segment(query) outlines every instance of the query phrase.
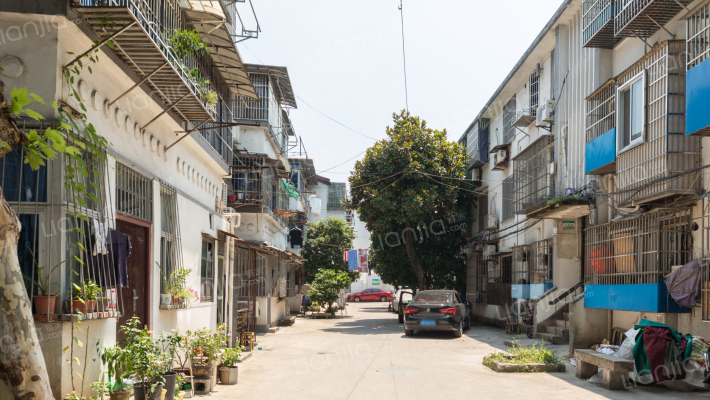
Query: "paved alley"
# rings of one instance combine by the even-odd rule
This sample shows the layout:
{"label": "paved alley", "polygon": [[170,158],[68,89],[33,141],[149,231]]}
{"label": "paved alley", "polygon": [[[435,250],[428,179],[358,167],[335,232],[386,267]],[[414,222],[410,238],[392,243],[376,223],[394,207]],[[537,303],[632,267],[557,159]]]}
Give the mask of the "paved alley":
{"label": "paved alley", "polygon": [[[447,333],[418,333],[412,338],[406,337],[394,313],[387,313],[387,303],[361,303],[348,305],[348,314],[334,319],[305,319],[299,316],[295,325],[273,334],[259,336],[258,346],[263,348],[239,366],[239,383],[235,386],[218,385],[208,397],[215,399],[253,399],[264,400],[287,399],[297,400],[304,399],[390,399],[484,398],[511,399],[515,398],[538,399],[629,399],[710,398],[710,394],[674,392],[664,388],[639,388],[626,392],[612,392],[575,378],[574,369],[567,363],[568,373],[544,374],[498,374],[482,366],[482,358],[496,348],[504,348],[503,341],[510,338],[504,335],[502,330],[487,326],[475,325],[460,340]],[[555,346],[561,356],[566,356],[566,346]]]}

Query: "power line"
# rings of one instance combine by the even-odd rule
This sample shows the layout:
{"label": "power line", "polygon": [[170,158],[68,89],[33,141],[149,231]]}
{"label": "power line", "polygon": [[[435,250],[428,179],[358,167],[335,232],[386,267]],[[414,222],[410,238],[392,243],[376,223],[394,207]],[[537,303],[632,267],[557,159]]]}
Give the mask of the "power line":
{"label": "power line", "polygon": [[370,139],[375,141],[379,140],[355,130],[338,121],[322,112],[311,105],[302,98],[299,96],[294,94],[298,99],[317,112],[328,119],[340,125],[353,132]]}
{"label": "power line", "polygon": [[399,8],[401,16],[402,39],[403,59],[404,70],[405,92],[405,97],[407,113],[409,111],[408,104],[408,92],[407,81],[406,64],[405,41],[404,29],[403,10],[403,0],[400,0],[400,4]]}

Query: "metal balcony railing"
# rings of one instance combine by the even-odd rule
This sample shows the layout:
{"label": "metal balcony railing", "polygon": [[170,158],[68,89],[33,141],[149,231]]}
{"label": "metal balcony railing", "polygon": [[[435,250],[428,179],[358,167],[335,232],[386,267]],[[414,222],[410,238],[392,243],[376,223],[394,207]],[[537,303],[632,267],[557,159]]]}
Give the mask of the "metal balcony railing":
{"label": "metal balcony railing", "polygon": [[590,228],[585,231],[585,284],[594,285],[645,284],[657,283],[659,277],[669,274],[672,266],[683,265],[691,261],[693,248],[692,229],[692,208],[680,208],[678,209],[664,209],[643,215],[639,217],[610,223]]}
{"label": "metal balcony railing", "polygon": [[[191,25],[187,22],[177,0],[79,0],[71,9],[80,15],[103,40],[119,32],[130,24],[135,24],[113,39],[116,54],[141,78],[155,72],[146,82],[158,96],[186,121],[202,121],[214,117],[214,112],[206,103],[204,93],[208,90],[215,90],[211,83],[199,88],[190,71],[197,67],[201,77],[209,73],[199,68],[199,60],[192,57],[180,59],[169,44],[169,35],[176,30],[192,29]],[[112,23],[106,23],[107,17]],[[156,69],[164,64],[162,68]]]}
{"label": "metal balcony railing", "polygon": [[514,174],[514,185],[513,208],[515,214],[526,214],[541,206],[546,206],[546,201],[554,197],[555,191],[555,185],[553,177],[550,173],[550,165],[554,160],[554,140],[552,135],[543,135],[515,157],[513,162]]}
{"label": "metal balcony railing", "polygon": [[513,284],[520,284],[524,285],[535,284],[551,283],[553,279],[553,274],[552,239],[546,239],[527,245],[522,245],[513,247],[513,275],[512,280]]}
{"label": "metal balcony railing", "polygon": [[707,59],[710,54],[710,4],[706,4],[688,18],[686,24],[686,64],[687,70],[691,69],[703,61]]}
{"label": "metal balcony railing", "polygon": [[583,5],[583,43],[584,47],[600,48],[613,48],[622,38],[616,37],[614,30],[614,18],[616,15],[615,11],[617,9],[615,0],[584,0]]}
{"label": "metal balcony railing", "polygon": [[608,81],[593,93],[587,97],[586,102],[587,113],[586,118],[586,143],[588,143],[612,129],[616,127],[616,87],[614,79]]}
{"label": "metal balcony railing", "polygon": [[614,22],[614,32],[617,37],[632,37],[649,38],[659,30],[679,13],[685,10],[692,0],[615,0],[615,6],[618,10]]}

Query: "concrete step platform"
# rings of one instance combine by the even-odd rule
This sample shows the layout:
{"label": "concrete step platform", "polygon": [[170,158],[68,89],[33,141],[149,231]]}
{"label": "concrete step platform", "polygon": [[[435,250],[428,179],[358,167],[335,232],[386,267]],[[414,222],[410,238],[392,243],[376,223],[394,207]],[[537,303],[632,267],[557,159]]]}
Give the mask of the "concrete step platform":
{"label": "concrete step platform", "polygon": [[561,336],[549,333],[537,333],[535,336],[536,338],[552,344],[561,344],[568,343],[568,340]]}

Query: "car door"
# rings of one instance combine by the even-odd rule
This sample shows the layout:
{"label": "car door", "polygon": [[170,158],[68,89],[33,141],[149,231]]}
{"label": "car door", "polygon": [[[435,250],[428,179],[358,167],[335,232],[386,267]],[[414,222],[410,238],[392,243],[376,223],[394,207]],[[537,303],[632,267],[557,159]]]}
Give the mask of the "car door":
{"label": "car door", "polygon": [[466,312],[466,308],[458,293],[454,293],[454,298],[456,310],[456,317],[457,323],[461,323],[464,321]]}
{"label": "car door", "polygon": [[372,289],[367,289],[362,292],[363,293],[362,300],[365,301],[372,300]]}
{"label": "car door", "polygon": [[375,301],[379,301],[379,300],[383,293],[382,292],[380,289],[371,289],[373,290],[372,295],[372,300]]}

